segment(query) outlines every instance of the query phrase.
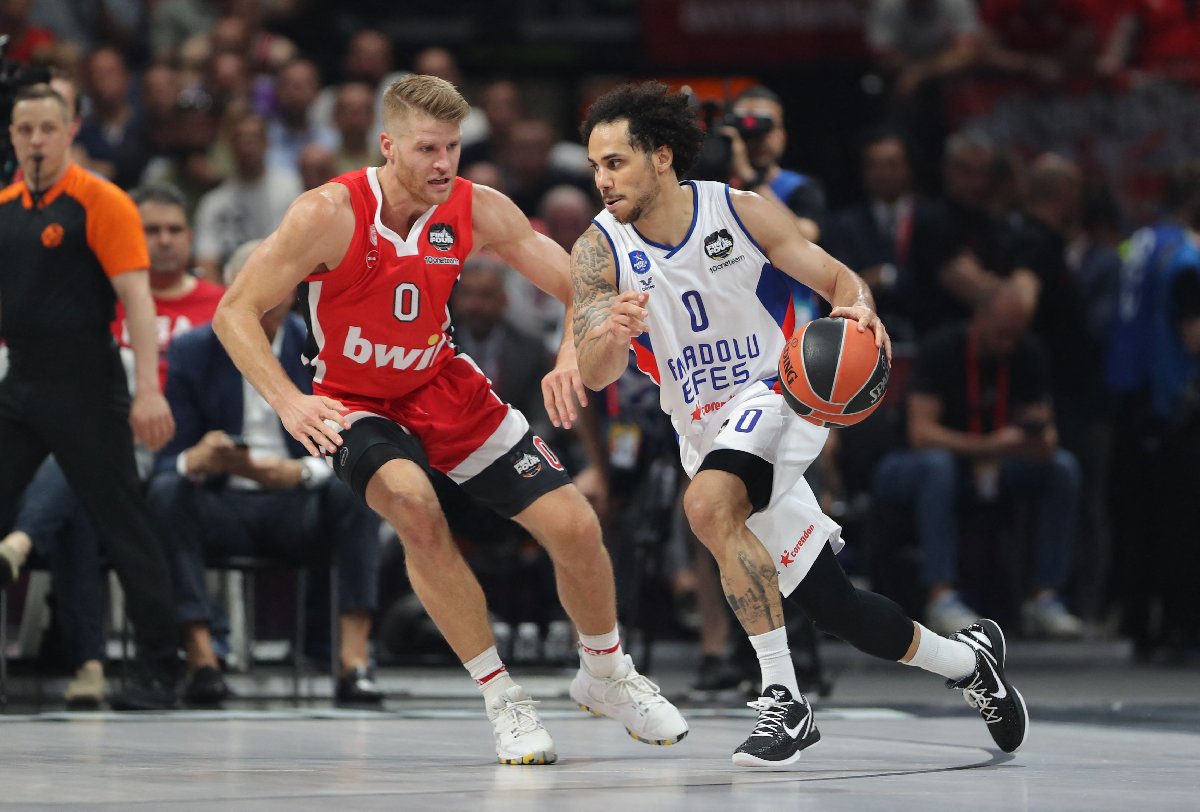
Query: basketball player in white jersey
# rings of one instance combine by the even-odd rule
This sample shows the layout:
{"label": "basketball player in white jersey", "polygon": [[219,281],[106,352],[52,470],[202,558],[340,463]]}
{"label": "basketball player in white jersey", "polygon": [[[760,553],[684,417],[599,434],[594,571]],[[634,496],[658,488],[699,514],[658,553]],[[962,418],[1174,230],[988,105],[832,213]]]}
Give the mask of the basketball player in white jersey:
{"label": "basketball player in white jersey", "polygon": [[704,137],[685,98],[656,83],[621,86],[595,101],[580,129],[605,207],[573,247],[574,331],[580,371],[588,388],[599,389],[614,381],[625,367],[631,343],[641,369],[660,383],[662,407],[678,431],[682,464],[690,479],[683,506],[693,531],[715,557],[727,598],[758,654],[763,676],[762,695],[750,705],[760,712],[753,732],[733,754],[734,765],[771,767],[793,763],[820,738],[809,705],[800,692],[788,648],[780,592],[793,598],[821,630],[841,637],[865,652],[940,674],[980,712],[999,748],[1010,753],[1022,744],[1027,726],[1025,703],[1004,676],[1005,642],[999,626],[986,618],[945,639],[914,622],[890,599],[852,587],[834,556],[842,545],[839,526],[822,513],[802,474],[821,449],[828,432],[794,415],[778,392],[776,363],[793,328],[792,292],[805,286],[831,302],[833,315],[855,320],[891,355],[886,330],[874,312],[869,292],[858,275],[803,238],[786,210],[756,195],[711,182],[680,181],[695,160]]}
{"label": "basketball player in white jersey", "polygon": [[[523,525],[546,549],[554,565],[559,598],[580,632],[581,666],[568,692],[584,708],[619,719],[636,740],[670,745],[687,735],[687,723],[651,682],[637,672],[619,642],[612,570],[596,516],[547,444],[533,433],[521,413],[499,399],[476,363],[453,348],[448,299],[461,267],[475,251],[489,247],[540,288],[564,301],[570,296],[567,254],[558,244],[536,233],[511,200],[493,189],[456,177],[463,120],[470,109],[455,87],[436,77],[413,75],[389,85],[383,100],[385,131],[379,138],[384,165],[344,174],[296,199],[277,230],[254,251],[222,301],[213,325],[235,364],[280,416],[285,429],[311,453],[328,452],[336,475],[397,530],[413,590],[482,693],[493,728],[498,759],[505,764],[552,764],[558,754],[527,693],[509,674],[496,649],[482,589],[453,541],[429,476],[436,469],[489,507]],[[288,298],[305,281],[314,395],[301,392],[277,361],[260,323],[261,314]],[[577,377],[570,340],[558,366],[569,374],[543,388],[551,418],[568,424],[574,417],[569,379]]]}

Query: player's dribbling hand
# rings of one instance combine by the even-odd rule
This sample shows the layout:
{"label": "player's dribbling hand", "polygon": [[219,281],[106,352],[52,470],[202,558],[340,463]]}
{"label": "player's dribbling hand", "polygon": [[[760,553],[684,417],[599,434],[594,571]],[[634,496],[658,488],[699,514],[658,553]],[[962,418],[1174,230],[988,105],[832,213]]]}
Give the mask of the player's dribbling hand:
{"label": "player's dribbling hand", "polygon": [[277,411],[284,426],[291,436],[301,443],[311,456],[320,456],[324,453],[333,454],[342,443],[340,429],[347,429],[351,426],[344,416],[347,408],[337,400],[323,396],[307,395],[298,392],[288,398]]}
{"label": "player's dribbling hand", "polygon": [[604,324],[610,341],[626,347],[631,340],[649,330],[645,320],[648,312],[645,306],[649,297],[648,293],[627,290],[619,294],[611,306],[609,315]]}
{"label": "player's dribbling hand", "polygon": [[890,338],[883,323],[876,313],[871,308],[861,304],[835,307],[830,313],[830,317],[838,317],[853,320],[858,322],[860,332],[870,330],[874,333],[876,346],[884,349],[886,357],[890,365],[892,358],[892,350]]}

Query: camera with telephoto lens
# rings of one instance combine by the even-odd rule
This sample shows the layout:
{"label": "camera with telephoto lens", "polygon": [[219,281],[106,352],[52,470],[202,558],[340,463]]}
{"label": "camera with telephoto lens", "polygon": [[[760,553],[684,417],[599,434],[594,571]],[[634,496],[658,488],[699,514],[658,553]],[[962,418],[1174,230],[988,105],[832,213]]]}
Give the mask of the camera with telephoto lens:
{"label": "camera with telephoto lens", "polygon": [[766,135],[775,127],[772,117],[752,114],[745,114],[739,115],[732,113],[727,113],[723,119],[723,123],[736,129],[744,140]]}
{"label": "camera with telephoto lens", "polygon": [[732,175],[732,149],[730,139],[722,130],[727,126],[735,128],[744,141],[765,135],[774,128],[774,121],[769,117],[757,115],[736,115],[727,109],[727,105],[716,101],[695,101],[701,127],[708,136],[703,144],[695,166],[690,174],[693,179],[728,182]]}

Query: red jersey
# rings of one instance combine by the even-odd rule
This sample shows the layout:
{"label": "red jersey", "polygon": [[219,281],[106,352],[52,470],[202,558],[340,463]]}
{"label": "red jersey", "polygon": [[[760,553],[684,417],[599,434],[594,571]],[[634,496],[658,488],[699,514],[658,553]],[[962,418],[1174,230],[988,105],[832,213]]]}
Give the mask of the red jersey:
{"label": "red jersey", "polygon": [[[174,337],[193,328],[207,323],[212,320],[225,288],[207,280],[198,279],[196,287],[189,293],[181,298],[166,300],[154,297],[159,357],[159,369],[160,385],[165,390],[167,367],[167,353],[171,342]],[[122,303],[118,300],[116,306],[116,316],[111,325],[112,332],[122,350],[131,348],[129,334]]]}
{"label": "red jersey", "polygon": [[349,248],[336,268],[306,277],[310,339],[307,360],[314,368],[314,391],[335,397],[356,396],[386,401],[401,397],[433,379],[455,354],[449,339],[450,316],[448,307],[451,291],[472,248],[472,183],[456,177],[449,199],[421,214],[407,235],[400,235],[381,223],[382,195],[375,166],[333,178],[348,188],[355,218],[355,230]]}

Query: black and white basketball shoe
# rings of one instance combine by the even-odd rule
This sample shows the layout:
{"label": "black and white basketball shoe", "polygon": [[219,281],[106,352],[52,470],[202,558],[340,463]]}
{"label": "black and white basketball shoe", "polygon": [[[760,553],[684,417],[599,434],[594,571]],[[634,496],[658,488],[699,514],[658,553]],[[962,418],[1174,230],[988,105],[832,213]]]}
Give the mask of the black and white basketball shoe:
{"label": "black and white basketball shoe", "polygon": [[962,690],[966,702],[980,713],[998,747],[1005,752],[1015,752],[1025,740],[1029,724],[1028,711],[1023,697],[1005,676],[1006,642],[1000,627],[991,619],[983,619],[951,635],[950,639],[962,642],[974,649],[976,657],[975,672],[957,681],[947,680],[947,688]]}
{"label": "black and white basketball shoe", "polygon": [[815,724],[811,706],[802,694],[794,698],[786,687],[776,684],[766,686],[758,699],[746,704],[759,712],[757,722],[749,738],[735,750],[732,759],[733,765],[755,767],[773,767],[793,764],[799,760],[801,751],[820,741],[820,734]]}

